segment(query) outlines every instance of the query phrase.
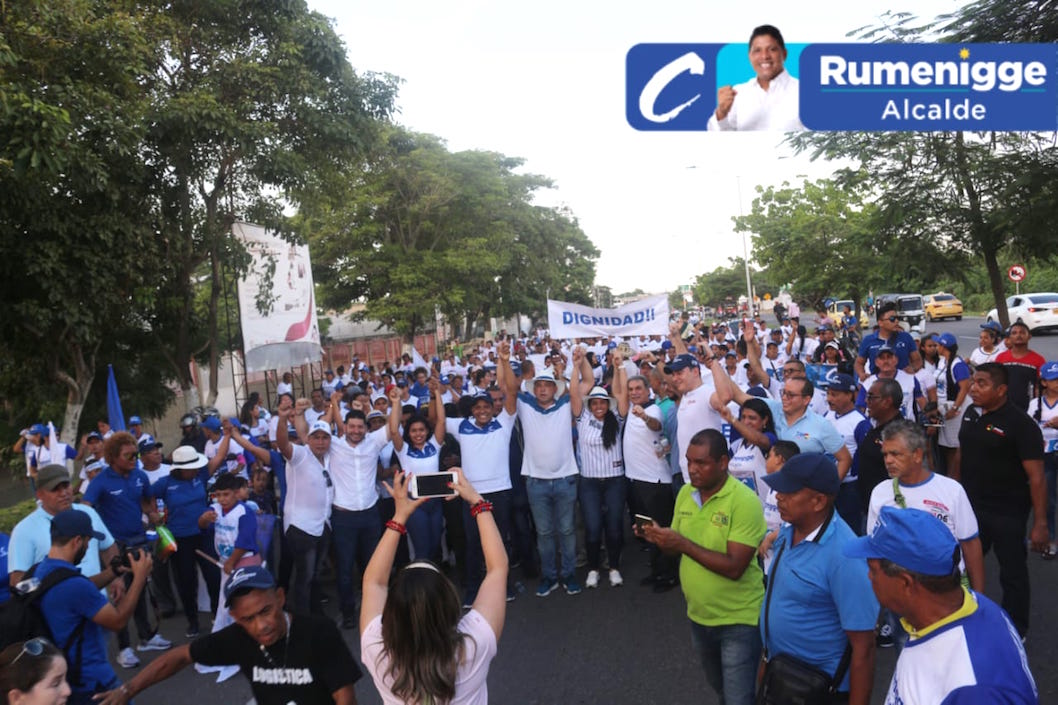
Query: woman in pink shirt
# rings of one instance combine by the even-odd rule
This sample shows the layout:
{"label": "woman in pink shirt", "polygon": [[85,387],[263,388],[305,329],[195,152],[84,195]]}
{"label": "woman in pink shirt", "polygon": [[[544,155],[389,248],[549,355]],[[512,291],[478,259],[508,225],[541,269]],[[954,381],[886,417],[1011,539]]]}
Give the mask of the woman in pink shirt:
{"label": "woman in pink shirt", "polygon": [[408,518],[422,503],[441,499],[411,499],[408,494],[409,474],[396,472],[391,490],[396,509],[365,571],[360,620],[362,660],[386,704],[425,703],[456,705],[488,703],[487,676],[505,620],[508,564],[506,551],[491,511],[492,507],[466,480],[460,468],[452,468],[459,473],[452,489],[470,505],[471,516],[477,521],[487,572],[471,609],[463,615],[458,590],[431,561],[414,561],[399,571],[390,586],[390,574],[397,547]]}

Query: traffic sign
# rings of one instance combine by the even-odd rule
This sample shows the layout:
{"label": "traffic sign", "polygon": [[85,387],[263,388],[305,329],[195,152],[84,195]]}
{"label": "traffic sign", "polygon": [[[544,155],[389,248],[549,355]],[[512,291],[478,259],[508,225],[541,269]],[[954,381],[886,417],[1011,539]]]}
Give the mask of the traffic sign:
{"label": "traffic sign", "polygon": [[1024,280],[1027,274],[1025,266],[1020,264],[1014,264],[1008,270],[1008,276],[1011,281],[1016,282],[1020,282]]}

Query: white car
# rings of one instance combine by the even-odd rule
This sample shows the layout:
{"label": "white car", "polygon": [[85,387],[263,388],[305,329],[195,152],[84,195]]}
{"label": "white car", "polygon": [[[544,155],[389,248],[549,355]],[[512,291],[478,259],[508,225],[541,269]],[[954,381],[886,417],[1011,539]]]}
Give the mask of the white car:
{"label": "white car", "polygon": [[[1058,330],[1058,293],[1028,293],[1007,298],[1006,302],[1011,323],[1020,321],[1026,324],[1032,333],[1049,330]],[[999,317],[996,309],[992,309],[987,313],[986,320],[990,322],[999,322]]]}

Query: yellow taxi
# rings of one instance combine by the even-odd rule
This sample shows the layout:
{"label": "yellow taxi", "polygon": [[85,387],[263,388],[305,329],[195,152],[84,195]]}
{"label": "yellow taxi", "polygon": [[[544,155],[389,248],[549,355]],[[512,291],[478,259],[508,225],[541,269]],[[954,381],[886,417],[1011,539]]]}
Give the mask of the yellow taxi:
{"label": "yellow taxi", "polygon": [[963,316],[963,305],[961,301],[952,294],[940,292],[924,297],[924,310],[927,321],[933,321],[945,318],[953,318],[956,320],[961,320]]}
{"label": "yellow taxi", "polygon": [[[827,307],[827,315],[835,329],[840,332],[842,325],[843,316],[845,307],[848,306],[851,311],[855,312],[855,302],[851,300],[841,300],[837,301],[831,301]],[[870,329],[870,324],[868,316],[865,309],[861,306],[859,321],[859,328],[861,332]]]}

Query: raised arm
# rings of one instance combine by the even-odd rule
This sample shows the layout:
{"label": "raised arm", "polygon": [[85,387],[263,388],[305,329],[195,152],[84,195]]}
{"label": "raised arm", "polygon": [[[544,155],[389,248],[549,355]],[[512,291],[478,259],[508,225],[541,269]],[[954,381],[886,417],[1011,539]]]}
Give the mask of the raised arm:
{"label": "raised arm", "polygon": [[620,417],[626,418],[629,411],[628,386],[627,373],[624,366],[624,360],[623,355],[619,352],[615,351],[612,358],[614,365],[614,374],[612,384],[612,392],[617,402],[617,410]]}
{"label": "raised arm", "polygon": [[288,396],[283,396],[276,413],[278,418],[276,430],[276,444],[279,451],[284,458],[289,461],[292,457],[293,447],[289,439],[288,425],[294,414],[293,404]]}
{"label": "raised arm", "polygon": [[687,347],[680,334],[681,326],[679,322],[671,322],[669,328],[670,332],[669,337],[676,355],[687,353],[688,351]]}
{"label": "raised arm", "polygon": [[438,445],[443,445],[445,440],[446,430],[446,417],[439,380],[435,377],[431,377],[428,382],[431,396],[430,401],[433,407],[434,436]]}
{"label": "raised arm", "polygon": [[216,454],[208,460],[207,466],[211,475],[216,473],[220,467],[225,461],[230,443],[231,426],[229,421],[225,419],[222,425],[222,436],[216,450]]}
{"label": "raised arm", "polygon": [[517,398],[520,384],[518,378],[514,375],[510,365],[510,345],[508,341],[504,341],[499,344],[498,349],[499,362],[497,366],[497,381],[506,388],[505,409],[509,415],[517,412]]}
{"label": "raised arm", "polygon": [[584,350],[578,346],[573,348],[573,365],[571,370],[570,389],[570,406],[572,414],[575,419],[581,415],[583,408],[583,403],[584,397],[587,392],[582,392],[582,363],[584,363]]}
{"label": "raised arm", "polygon": [[404,441],[400,431],[400,425],[402,418],[401,408],[399,404],[400,392],[398,387],[394,386],[387,393],[390,403],[390,407],[387,419],[387,427],[389,437],[393,444],[394,453],[398,453],[403,449]]}
{"label": "raised arm", "polygon": [[239,430],[233,428],[231,435],[232,440],[241,447],[252,454],[258,460],[267,465],[271,462],[271,457],[268,451],[254,444],[244,437]]}

